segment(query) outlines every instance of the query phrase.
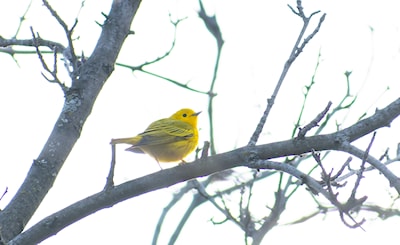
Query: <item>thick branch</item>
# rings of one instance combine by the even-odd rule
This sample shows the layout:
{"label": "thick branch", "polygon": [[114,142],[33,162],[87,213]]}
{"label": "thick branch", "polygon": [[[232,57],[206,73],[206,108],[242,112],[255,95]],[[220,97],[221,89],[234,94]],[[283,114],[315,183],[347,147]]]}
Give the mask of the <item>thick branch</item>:
{"label": "thick branch", "polygon": [[[133,18],[139,6],[140,1],[130,0],[132,1],[114,1],[108,18],[105,23],[100,37],[91,57],[85,63],[81,68],[79,78],[73,82],[73,86],[69,90],[66,95],[64,106],[50,136],[38,158],[34,161],[24,182],[14,197],[4,210],[0,211],[0,230],[1,242],[5,243],[11,240],[21,232],[36,210],[52,186],[62,166],[79,137],[82,128],[93,107],[94,103],[106,80],[112,73],[116,59],[129,30]],[[35,235],[29,242],[30,243],[38,239]],[[47,226],[44,230],[49,230]]]}
{"label": "thick branch", "polygon": [[[216,155],[190,163],[161,171],[133,180],[98,193],[88,197],[44,219],[14,239],[10,244],[23,244],[28,241],[35,241],[39,242],[56,233],[65,227],[101,209],[110,207],[118,202],[159,189],[168,187],[177,183],[188,180],[193,178],[205,176],[220,171],[239,166],[246,166],[250,163],[255,163],[250,158],[256,156],[260,159],[269,159],[291,155],[299,155],[309,152],[313,149],[317,151],[340,149],[344,142],[351,142],[360,138],[374,131],[379,128],[387,126],[396,118],[400,115],[400,99],[398,99],[382,110],[377,110],[374,115],[359,122],[350,127],[331,134],[306,137],[300,140],[295,139],[268,144],[250,147],[244,147],[228,152]],[[296,176],[299,173],[289,172],[297,168],[289,168],[288,173]],[[300,177],[306,181],[313,181],[306,175]],[[322,189],[317,191],[324,194]]]}

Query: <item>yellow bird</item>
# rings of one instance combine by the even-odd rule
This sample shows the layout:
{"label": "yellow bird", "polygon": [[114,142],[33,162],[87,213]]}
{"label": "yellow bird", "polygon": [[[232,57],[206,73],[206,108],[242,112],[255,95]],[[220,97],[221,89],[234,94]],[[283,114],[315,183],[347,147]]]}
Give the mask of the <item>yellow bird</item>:
{"label": "yellow bird", "polygon": [[195,149],[198,143],[197,117],[201,112],[195,112],[191,109],[181,109],[172,115],[171,117],[158,120],[150,124],[146,130],[134,137],[127,138],[113,139],[111,140],[111,144],[118,144],[123,143],[133,145],[125,150],[130,151],[137,153],[145,153],[153,157],[158,162],[171,162],[184,161],[183,159]]}

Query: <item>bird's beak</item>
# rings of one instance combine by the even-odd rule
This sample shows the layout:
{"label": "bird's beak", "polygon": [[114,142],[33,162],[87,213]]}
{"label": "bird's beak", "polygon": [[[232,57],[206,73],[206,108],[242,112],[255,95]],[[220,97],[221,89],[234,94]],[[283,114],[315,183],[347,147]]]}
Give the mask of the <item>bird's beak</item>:
{"label": "bird's beak", "polygon": [[203,111],[198,111],[200,112],[193,113],[191,116],[197,116]]}

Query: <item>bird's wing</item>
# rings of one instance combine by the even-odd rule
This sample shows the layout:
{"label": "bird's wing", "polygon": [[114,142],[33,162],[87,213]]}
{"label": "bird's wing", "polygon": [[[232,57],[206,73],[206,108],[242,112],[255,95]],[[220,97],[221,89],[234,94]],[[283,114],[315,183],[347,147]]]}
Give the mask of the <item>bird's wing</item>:
{"label": "bird's wing", "polygon": [[193,137],[193,127],[186,123],[181,121],[167,118],[169,119],[162,119],[152,123],[143,133],[139,134],[142,138],[135,146],[154,145],[166,144],[186,140],[189,138]]}

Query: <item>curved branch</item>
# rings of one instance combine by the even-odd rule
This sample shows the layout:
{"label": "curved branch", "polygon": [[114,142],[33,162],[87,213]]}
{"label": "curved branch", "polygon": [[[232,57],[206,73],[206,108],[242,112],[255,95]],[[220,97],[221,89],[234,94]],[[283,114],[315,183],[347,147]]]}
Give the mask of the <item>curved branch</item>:
{"label": "curved branch", "polygon": [[340,150],[351,154],[361,159],[365,158],[366,162],[370,163],[373,167],[379,170],[385,177],[389,182],[391,187],[394,187],[399,194],[400,194],[400,178],[397,176],[391,171],[390,171],[388,167],[380,161],[372,156],[368,154],[365,157],[365,152],[359,149],[358,148],[347,143],[340,147]]}
{"label": "curved branch", "polygon": [[[305,154],[313,149],[317,151],[330,150],[340,150],[344,142],[352,142],[374,131],[379,128],[387,126],[396,118],[400,115],[400,98],[383,109],[379,110],[372,116],[358,122],[350,127],[331,134],[306,137],[303,140],[295,139],[250,147],[244,147],[228,152],[215,155],[204,159],[200,159],[191,163],[164,170],[136,179],[127,182],[105,191],[100,192],[75,203],[47,217],[23,233],[18,236],[8,244],[24,244],[28,241],[32,241],[39,242],[56,233],[65,227],[89,215],[102,209],[110,207],[124,200],[144,194],[158,189],[165,188],[180,182],[195,178],[204,176],[227,169],[239,166],[243,166],[254,167],[254,163],[261,163],[250,158],[255,156],[259,159],[270,159],[284,156]],[[299,174],[297,169],[293,167],[284,172],[295,176]],[[301,175],[302,180],[310,183],[313,181],[306,175]],[[326,197],[324,189],[316,189]],[[400,187],[397,181],[394,186],[398,191]],[[283,164],[280,164],[278,170],[282,170]],[[275,165],[269,165],[272,169]]]}

